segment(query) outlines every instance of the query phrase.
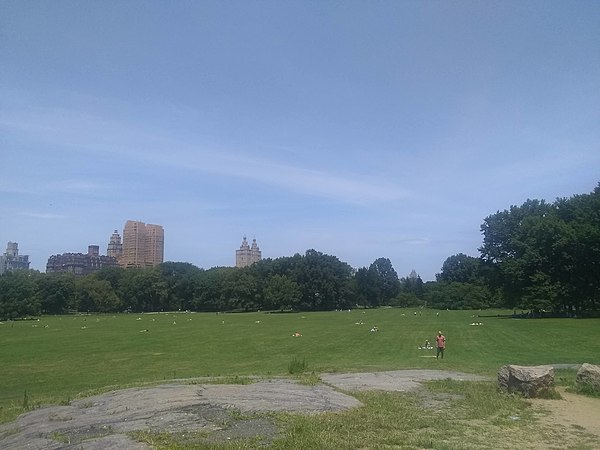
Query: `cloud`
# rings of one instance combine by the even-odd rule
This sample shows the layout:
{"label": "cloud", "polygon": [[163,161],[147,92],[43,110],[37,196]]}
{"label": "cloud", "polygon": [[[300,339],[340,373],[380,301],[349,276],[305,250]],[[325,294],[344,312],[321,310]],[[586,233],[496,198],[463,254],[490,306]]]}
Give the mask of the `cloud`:
{"label": "cloud", "polygon": [[50,183],[47,185],[47,189],[59,192],[70,193],[75,193],[85,191],[95,191],[102,190],[106,187],[102,184],[98,183],[87,180],[67,179],[68,180],[62,180]]}
{"label": "cloud", "polygon": [[418,237],[414,238],[408,238],[400,240],[399,243],[401,243],[411,245],[426,245],[431,243],[431,239],[424,237]]}
{"label": "cloud", "polygon": [[50,213],[46,213],[26,212],[18,212],[17,215],[27,217],[38,219],[49,220],[63,219],[67,217],[68,216]]}
{"label": "cloud", "polygon": [[18,186],[10,185],[2,185],[0,181],[0,192],[8,194],[34,194],[39,193],[39,191],[30,187],[26,187],[26,188]]}
{"label": "cloud", "polygon": [[29,179],[26,186],[19,186],[6,180],[0,183],[0,192],[11,194],[24,194],[33,195],[55,193],[70,193],[95,192],[106,189],[105,185],[87,180],[68,179],[66,180],[58,180],[47,183],[36,183],[36,179]]}
{"label": "cloud", "polygon": [[201,166],[195,166],[196,170],[201,170],[233,177],[249,179],[261,183],[273,185],[297,192],[347,203],[368,204],[372,202],[386,202],[400,199],[407,196],[408,192],[394,185],[377,180],[369,180],[354,174],[342,175],[324,171],[311,169],[278,163],[278,162],[255,159],[251,160],[243,156],[232,154],[224,155],[207,155]]}
{"label": "cloud", "polygon": [[[373,203],[388,202],[408,197],[408,191],[391,182],[374,177],[370,178],[356,173],[337,173],[329,170],[301,167],[279,161],[249,157],[242,153],[243,149],[221,149],[202,146],[194,142],[182,142],[178,136],[170,136],[167,131],[146,130],[125,121],[118,121],[62,108],[30,108],[25,111],[16,110],[0,116],[0,126],[27,138],[50,143],[70,152],[85,153],[103,158],[110,154],[117,155],[121,159],[127,159],[157,165],[247,180],[303,194],[346,203],[369,205]],[[76,180],[65,180],[49,187],[62,191],[74,191],[98,189],[100,185]]]}

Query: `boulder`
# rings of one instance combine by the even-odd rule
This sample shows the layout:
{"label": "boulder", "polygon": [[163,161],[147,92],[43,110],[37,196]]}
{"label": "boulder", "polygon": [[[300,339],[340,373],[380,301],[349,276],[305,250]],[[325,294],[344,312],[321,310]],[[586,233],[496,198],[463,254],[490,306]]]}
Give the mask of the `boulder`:
{"label": "boulder", "polygon": [[530,366],[506,365],[501,367],[498,373],[498,383],[499,387],[503,392],[514,393],[519,393],[526,397],[542,397],[549,393],[554,391],[554,371],[553,367],[548,365],[540,366]]}
{"label": "boulder", "polygon": [[577,373],[576,378],[576,387],[579,389],[591,389],[595,391],[600,391],[600,366],[584,363],[580,368]]}

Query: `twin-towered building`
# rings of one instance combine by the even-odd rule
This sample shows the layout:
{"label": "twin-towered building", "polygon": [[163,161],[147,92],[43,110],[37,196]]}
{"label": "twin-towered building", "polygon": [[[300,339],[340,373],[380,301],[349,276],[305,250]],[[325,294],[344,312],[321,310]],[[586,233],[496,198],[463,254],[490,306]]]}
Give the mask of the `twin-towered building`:
{"label": "twin-towered building", "polygon": [[252,264],[261,260],[261,252],[257,244],[256,239],[253,239],[251,247],[248,243],[245,235],[239,250],[236,250],[236,267],[246,267]]}

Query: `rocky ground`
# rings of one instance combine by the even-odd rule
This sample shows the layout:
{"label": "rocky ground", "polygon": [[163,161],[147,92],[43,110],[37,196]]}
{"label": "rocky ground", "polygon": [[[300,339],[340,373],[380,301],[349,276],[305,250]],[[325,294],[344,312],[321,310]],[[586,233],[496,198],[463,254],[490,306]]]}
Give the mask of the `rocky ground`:
{"label": "rocky ground", "polygon": [[[74,401],[65,406],[55,406],[35,410],[21,416],[14,422],[0,425],[0,448],[21,449],[103,449],[110,448],[149,449],[147,445],[133,441],[127,433],[138,431],[164,432],[184,434],[204,433],[209,442],[261,435],[268,440],[274,438],[278,432],[276,424],[266,416],[252,414],[268,412],[296,412],[308,414],[330,411],[339,411],[360,406],[360,401],[339,391],[351,392],[361,390],[407,391],[417,389],[423,381],[450,378],[460,380],[482,380],[482,377],[456,372],[429,370],[402,370],[376,373],[321,374],[323,383],[315,386],[301,385],[292,380],[278,378],[258,381],[251,384],[203,384],[202,381],[173,383],[159,386],[125,389]],[[568,396],[569,407],[573,409],[573,399]],[[597,402],[590,402],[590,407],[597,408]],[[597,422],[591,420],[590,426]]]}

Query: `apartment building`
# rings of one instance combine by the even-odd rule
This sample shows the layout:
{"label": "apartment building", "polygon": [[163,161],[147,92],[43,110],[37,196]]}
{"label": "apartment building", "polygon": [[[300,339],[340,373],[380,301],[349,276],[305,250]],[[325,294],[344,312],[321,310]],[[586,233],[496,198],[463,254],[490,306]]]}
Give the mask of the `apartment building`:
{"label": "apartment building", "polygon": [[123,232],[122,254],[118,257],[119,263],[122,267],[152,267],[162,263],[164,258],[164,230],[162,226],[153,224],[145,224],[144,222],[128,220],[125,224]]}

